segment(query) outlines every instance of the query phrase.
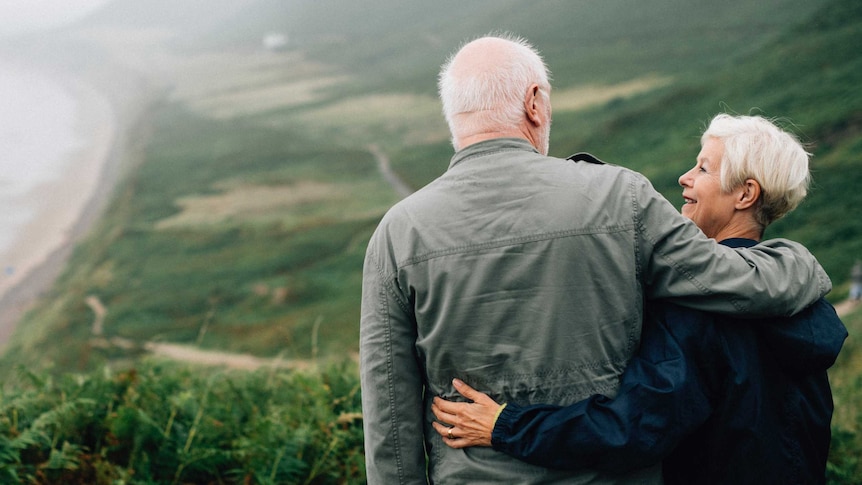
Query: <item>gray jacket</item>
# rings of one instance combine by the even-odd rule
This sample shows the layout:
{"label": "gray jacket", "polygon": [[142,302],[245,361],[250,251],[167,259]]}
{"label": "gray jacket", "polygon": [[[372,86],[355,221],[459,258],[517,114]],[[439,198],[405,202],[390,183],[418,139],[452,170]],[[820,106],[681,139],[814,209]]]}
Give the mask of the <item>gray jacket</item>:
{"label": "gray jacket", "polygon": [[472,484],[493,483],[662,483],[658,466],[618,477],[593,471],[565,472],[535,467],[488,448],[449,449],[431,427],[431,397],[457,398],[450,381],[456,376],[501,402],[567,404],[597,393],[613,396],[625,365],[640,341],[643,299],[667,298],[683,305],[721,313],[789,315],[803,308],[832,289],[827,275],[806,249],[789,241],[773,240],[741,252],[716,244],[679,213],[640,174],[617,166],[541,156],[523,139],[497,139],[472,145],[456,153],[446,174],[390,209],[371,238],[364,267],[360,339],[362,397],[368,483],[386,485],[412,483]]}

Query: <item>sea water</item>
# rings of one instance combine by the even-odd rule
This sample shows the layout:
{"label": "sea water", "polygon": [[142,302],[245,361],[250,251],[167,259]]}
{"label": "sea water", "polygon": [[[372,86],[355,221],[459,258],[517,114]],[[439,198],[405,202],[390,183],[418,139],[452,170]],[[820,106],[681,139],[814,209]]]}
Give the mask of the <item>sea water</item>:
{"label": "sea water", "polygon": [[[16,62],[0,58],[0,258],[14,242],[17,234],[35,215],[42,198],[51,197],[51,193],[39,193],[40,186],[58,179],[68,166],[72,154],[84,143],[76,131],[78,102],[65,87],[51,78],[49,74]],[[10,274],[16,270],[11,262],[0,260],[0,271]]]}

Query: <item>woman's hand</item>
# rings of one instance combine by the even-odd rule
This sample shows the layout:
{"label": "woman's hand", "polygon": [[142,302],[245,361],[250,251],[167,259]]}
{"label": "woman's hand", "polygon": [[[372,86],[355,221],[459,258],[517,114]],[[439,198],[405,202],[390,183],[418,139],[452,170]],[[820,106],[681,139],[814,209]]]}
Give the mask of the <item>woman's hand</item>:
{"label": "woman's hand", "polygon": [[442,436],[444,443],[453,448],[463,448],[473,446],[491,446],[491,437],[497,414],[501,406],[487,395],[474,389],[458,379],[453,379],[453,385],[461,395],[474,402],[470,403],[450,402],[435,396],[432,406],[432,410],[439,422],[432,423],[436,431]]}

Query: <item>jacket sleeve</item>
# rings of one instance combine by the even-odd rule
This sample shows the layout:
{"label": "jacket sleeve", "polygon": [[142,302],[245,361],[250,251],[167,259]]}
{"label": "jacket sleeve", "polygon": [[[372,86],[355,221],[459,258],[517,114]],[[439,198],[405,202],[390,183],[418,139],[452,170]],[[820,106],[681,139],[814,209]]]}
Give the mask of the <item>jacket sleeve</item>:
{"label": "jacket sleeve", "polygon": [[[714,352],[692,347],[708,345],[701,342],[714,342],[714,336],[709,334],[710,327],[691,322],[687,325],[673,325],[673,329],[682,336],[675,335],[664,322],[649,322],[645,328],[641,350],[633,357],[622,377],[620,390],[614,399],[599,394],[566,407],[546,405],[519,406],[513,403],[507,404],[498,418],[492,433],[492,447],[534,465],[563,469],[593,468],[613,472],[625,472],[655,464],[668,455],[684,436],[705,422],[713,410],[713,394],[709,387],[716,387],[715,378],[705,374],[718,366],[698,364],[701,357],[715,358]],[[696,317],[700,313],[690,312]]]}
{"label": "jacket sleeve", "polygon": [[403,299],[396,293],[391,277],[387,277],[374,248],[374,237],[366,255],[363,275],[360,330],[360,369],[366,461],[367,483],[373,485],[406,484],[427,484],[423,435],[422,406],[423,383],[414,350],[416,331],[411,312]]}
{"label": "jacket sleeve", "polygon": [[847,330],[834,308],[827,300],[821,298],[815,304],[792,316],[789,321],[779,318],[769,320],[763,325],[758,325],[756,331],[765,345],[770,348],[774,355],[791,356],[793,357],[779,360],[781,368],[792,373],[826,371],[834,364],[848,334]]}
{"label": "jacket sleeve", "polygon": [[804,246],[787,240],[779,239],[769,240],[747,249],[734,249],[719,245],[712,239],[707,238],[695,224],[680,214],[666,199],[656,192],[644,177],[635,173],[632,187],[636,214],[635,223],[638,233],[637,247],[641,280],[646,285],[645,293],[649,299],[668,299],[682,306],[718,313],[745,316],[788,316],[800,311],[831,290],[831,282],[822,267]]}

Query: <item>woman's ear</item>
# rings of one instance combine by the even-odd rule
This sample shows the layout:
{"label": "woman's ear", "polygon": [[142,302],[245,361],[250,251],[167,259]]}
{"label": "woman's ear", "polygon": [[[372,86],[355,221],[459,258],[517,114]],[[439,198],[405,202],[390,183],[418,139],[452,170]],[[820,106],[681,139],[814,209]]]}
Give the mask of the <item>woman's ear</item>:
{"label": "woman's ear", "polygon": [[747,178],[739,190],[735,206],[736,210],[744,210],[754,206],[756,202],[760,199],[761,193],[761,186],[756,180]]}

